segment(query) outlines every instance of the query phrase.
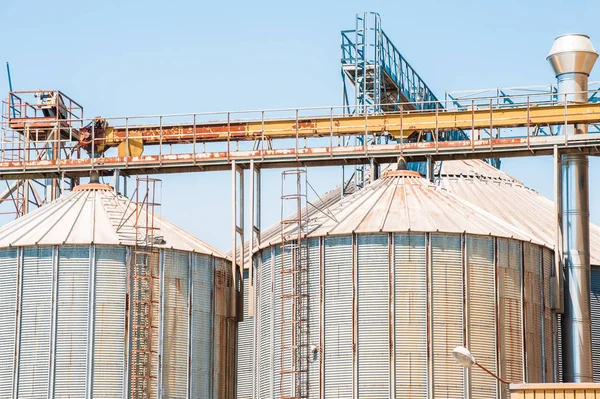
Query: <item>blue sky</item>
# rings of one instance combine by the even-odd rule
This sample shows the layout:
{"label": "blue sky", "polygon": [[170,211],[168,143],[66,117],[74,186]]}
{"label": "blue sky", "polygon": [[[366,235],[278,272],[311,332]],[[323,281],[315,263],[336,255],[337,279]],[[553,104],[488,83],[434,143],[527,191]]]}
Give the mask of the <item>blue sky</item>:
{"label": "blue sky", "polygon": [[[307,1],[297,2],[271,1],[89,1],[61,0],[53,2],[4,0],[0,4],[0,32],[3,61],[10,61],[15,90],[60,89],[83,105],[87,116],[136,115],[329,105],[341,104],[340,51],[340,30],[353,28],[355,13],[374,10],[381,14],[383,28],[403,54],[440,98],[446,90],[455,90],[545,84],[555,80],[545,58],[556,35],[571,32],[587,33],[600,48],[600,26],[597,22],[600,6],[597,1],[417,1]],[[183,228],[223,250],[230,248],[230,177],[228,172],[163,176],[162,215]],[[505,159],[502,169],[548,197],[552,197],[552,162],[550,158]],[[279,171],[268,171],[265,175],[263,201],[265,227],[279,219]],[[308,171],[311,182],[322,193],[339,182],[339,168],[321,168]],[[600,224],[600,187],[594,185],[600,170],[598,157],[590,157],[592,221]],[[600,65],[589,78],[600,81]],[[8,88],[5,79],[1,79],[5,93]]]}

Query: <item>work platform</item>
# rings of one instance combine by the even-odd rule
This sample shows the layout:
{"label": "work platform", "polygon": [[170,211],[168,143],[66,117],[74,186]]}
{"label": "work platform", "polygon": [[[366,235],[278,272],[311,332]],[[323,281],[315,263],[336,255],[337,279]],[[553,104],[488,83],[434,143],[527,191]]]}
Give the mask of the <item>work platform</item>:
{"label": "work platform", "polygon": [[[258,111],[260,118],[241,119],[237,113],[202,114],[112,118],[102,119],[102,129],[97,129],[98,118],[89,121],[86,142],[58,139],[62,151],[53,159],[30,155],[14,158],[12,150],[27,155],[32,149],[28,140],[18,144],[19,148],[3,148],[0,159],[0,180],[69,176],[74,177],[87,176],[92,169],[108,174],[117,169],[128,175],[221,170],[229,170],[233,162],[244,169],[252,160],[259,168],[280,168],[298,166],[351,165],[394,162],[400,155],[411,161],[513,157],[553,154],[555,149],[563,153],[578,152],[597,154],[600,149],[600,134],[568,134],[540,135],[540,126],[550,132],[557,126],[600,123],[600,103],[568,104],[553,104],[536,103],[528,99],[525,106],[491,104],[487,107],[473,104],[469,109],[452,109],[416,110],[407,104],[398,104],[399,111],[377,115],[344,115],[334,108]],[[386,137],[387,143],[366,140],[360,145],[343,144],[341,137],[370,135]],[[445,132],[458,130],[469,132],[469,140],[445,141]],[[75,155],[81,147],[88,149],[88,154]],[[70,120],[56,120],[60,127]],[[499,130],[506,134],[488,135]],[[54,139],[50,138],[45,143],[50,145]]]}
{"label": "work platform", "polygon": [[[258,168],[280,168],[301,165],[309,166],[348,165],[394,162],[400,155],[411,161],[511,157],[549,155],[556,149],[563,153],[576,152],[595,154],[600,150],[600,134],[536,135],[537,128],[578,124],[600,123],[600,103],[577,104],[515,107],[492,106],[487,109],[473,107],[469,110],[414,110],[380,115],[340,116],[331,112],[329,117],[273,119],[243,121],[235,120],[228,114],[229,123],[203,122],[203,118],[213,118],[217,115],[199,115],[177,116],[197,120],[193,123],[151,125],[134,123],[139,117],[125,118],[126,124],[107,128],[104,137],[95,138],[92,128],[92,148],[104,148],[104,153],[91,151],[89,157],[48,159],[31,158],[25,159],[3,158],[10,153],[3,151],[0,161],[0,179],[55,177],[65,174],[72,177],[87,176],[92,169],[102,172],[121,170],[128,175],[220,170],[230,169],[233,162],[242,167],[253,161]],[[391,139],[385,144],[341,145],[338,136],[383,135]],[[511,136],[496,138],[478,138],[484,128],[489,131],[510,128],[520,130]],[[470,140],[444,141],[444,131],[460,129],[472,132]],[[128,153],[133,142],[139,143],[138,149],[153,149],[155,153],[145,155]],[[110,150],[122,144],[128,144],[113,155]],[[423,141],[424,132],[431,133],[431,141]],[[240,148],[243,142],[250,142],[251,149]],[[61,139],[61,145],[79,146]],[[173,152],[173,146],[181,146],[181,151]],[[210,149],[208,143],[221,148]]]}
{"label": "work platform", "polygon": [[600,133],[568,136],[547,136],[524,138],[504,138],[487,140],[368,145],[370,146],[340,146],[311,148],[238,151],[201,152],[181,154],[171,154],[119,157],[68,159],[52,161],[43,160],[0,163],[0,180],[4,180],[60,177],[64,174],[73,177],[87,177],[93,169],[107,176],[117,169],[125,175],[177,173],[230,170],[233,163],[243,168],[248,168],[252,160],[258,168],[286,168],[300,166],[333,166],[396,162],[400,155],[412,161],[423,161],[430,158],[434,161],[465,159],[501,158],[531,156],[552,155],[556,149],[562,153],[577,153],[596,155],[600,153]]}

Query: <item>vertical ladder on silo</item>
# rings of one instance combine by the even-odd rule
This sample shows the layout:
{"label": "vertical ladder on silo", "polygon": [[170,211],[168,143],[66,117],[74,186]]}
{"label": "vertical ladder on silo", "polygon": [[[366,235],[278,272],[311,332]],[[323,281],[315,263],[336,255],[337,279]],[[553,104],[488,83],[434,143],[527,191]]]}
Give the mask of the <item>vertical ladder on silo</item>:
{"label": "vertical ladder on silo", "polygon": [[[308,398],[309,389],[308,380],[309,346],[308,342],[309,332],[308,314],[309,310],[308,281],[308,204],[306,192],[307,178],[305,167],[282,171],[281,220],[281,316],[280,399],[295,399]],[[286,218],[287,209],[286,205],[293,206],[295,214]],[[286,253],[288,257],[290,262],[286,262]],[[286,282],[290,289],[286,291]]]}
{"label": "vertical ladder on silo", "polygon": [[155,201],[156,195],[156,187],[160,180],[145,177],[136,179],[135,204],[135,244],[132,258],[133,302],[131,315],[132,325],[131,397],[138,399],[150,399],[152,395],[152,388],[157,379],[158,339],[158,321],[159,295],[156,291],[159,286],[159,252],[155,245],[159,227],[155,223],[154,216],[156,209],[160,205]]}

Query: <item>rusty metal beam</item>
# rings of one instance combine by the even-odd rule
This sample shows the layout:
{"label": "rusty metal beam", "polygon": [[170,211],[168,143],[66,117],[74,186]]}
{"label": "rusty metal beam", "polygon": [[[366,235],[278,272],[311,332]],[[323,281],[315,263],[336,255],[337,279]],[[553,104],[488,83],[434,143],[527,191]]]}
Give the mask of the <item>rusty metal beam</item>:
{"label": "rusty metal beam", "polygon": [[194,172],[224,170],[230,170],[232,161],[236,161],[238,166],[248,168],[251,160],[255,161],[256,168],[280,168],[300,166],[326,166],[367,164],[374,160],[381,163],[395,162],[400,154],[412,161],[425,161],[429,155],[433,161],[459,159],[469,159],[517,157],[544,155],[553,155],[555,145],[562,154],[572,153],[595,154],[600,153],[600,134],[583,134],[574,136],[541,136],[528,138],[502,138],[490,140],[404,143],[384,144],[364,146],[336,146],[313,148],[296,148],[264,150],[205,152],[200,153],[151,155],[134,157],[109,157],[98,159],[39,160],[0,162],[0,179],[7,180],[53,177],[65,173],[72,177],[84,177],[93,169],[110,176],[117,169],[124,171],[129,175]]}
{"label": "rusty metal beam", "polygon": [[106,137],[96,139],[97,144],[107,147],[114,147],[130,139],[141,139],[145,145],[215,142],[246,141],[273,139],[308,138],[336,136],[362,135],[366,133],[379,134],[387,133],[397,138],[406,138],[418,131],[436,131],[505,128],[544,125],[559,125],[577,123],[600,123],[600,102],[580,104],[504,108],[474,109],[440,112],[408,111],[381,115],[355,116],[334,116],[299,119],[294,118],[284,119],[213,123],[196,123],[172,125],[132,126],[115,126],[107,128]]}

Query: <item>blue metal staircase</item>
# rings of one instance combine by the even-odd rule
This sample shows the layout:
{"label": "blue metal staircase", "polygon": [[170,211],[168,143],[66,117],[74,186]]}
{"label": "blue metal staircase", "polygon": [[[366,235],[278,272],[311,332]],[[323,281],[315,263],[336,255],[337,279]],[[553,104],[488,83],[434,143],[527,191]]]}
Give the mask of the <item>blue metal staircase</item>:
{"label": "blue metal staircase", "polygon": [[[345,112],[349,114],[373,114],[395,112],[402,110],[426,110],[445,109],[443,105],[424,81],[398,50],[382,29],[380,15],[374,12],[364,12],[356,15],[355,29],[341,31],[341,72],[343,83],[343,98]],[[469,136],[463,131],[449,131],[439,137],[439,141],[467,140]],[[362,187],[364,180],[364,167],[356,167],[355,182],[358,188]],[[426,162],[410,162],[408,167],[425,175]],[[433,141],[431,134],[425,134],[420,140]],[[499,160],[490,160],[494,166],[499,167]],[[362,144],[367,137],[359,138],[357,144]],[[436,170],[441,173],[441,167]]]}

